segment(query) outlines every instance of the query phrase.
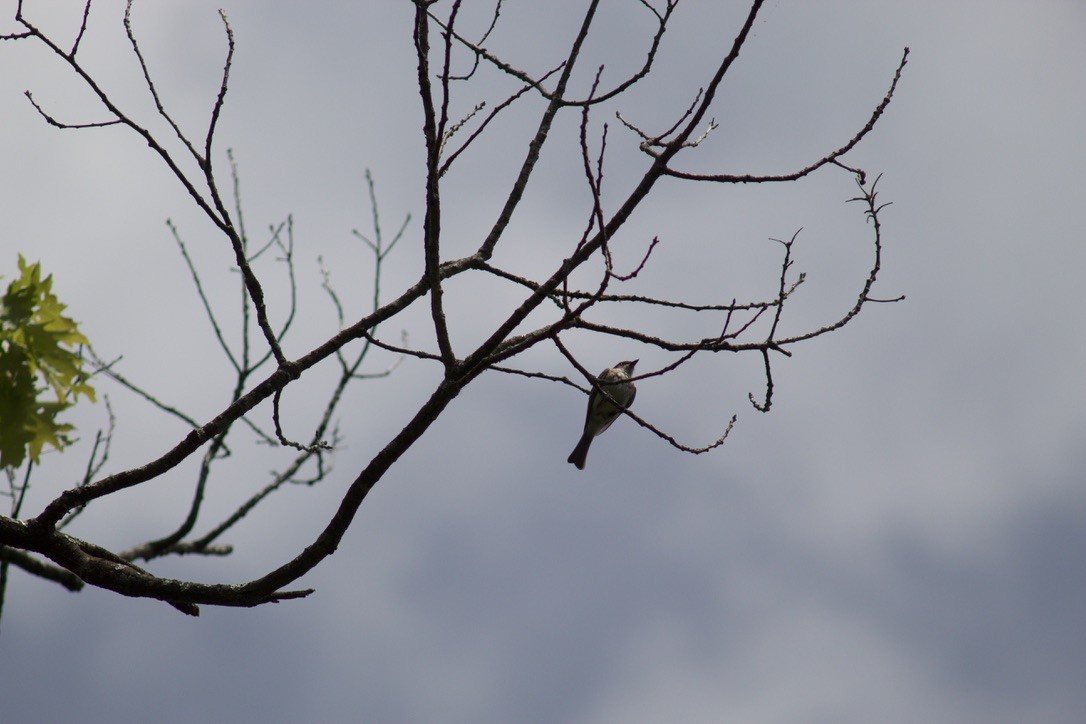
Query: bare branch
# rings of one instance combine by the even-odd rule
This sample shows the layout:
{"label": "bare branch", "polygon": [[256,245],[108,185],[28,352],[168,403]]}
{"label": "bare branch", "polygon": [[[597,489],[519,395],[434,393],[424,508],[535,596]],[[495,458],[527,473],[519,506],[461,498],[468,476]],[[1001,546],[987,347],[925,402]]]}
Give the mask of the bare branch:
{"label": "bare branch", "polygon": [[141,397],[160,410],[183,421],[192,428],[199,428],[197,421],[176,408],[161,401],[156,397],[133,383],[113,368],[120,362],[120,357],[108,363],[101,359],[93,348],[88,348],[88,352],[97,367],[94,374],[101,373],[105,374],[118,383]]}
{"label": "bare branch", "polygon": [[[575,290],[565,290],[560,293],[551,293],[550,298],[557,306],[561,307],[560,297],[568,297],[572,299],[583,299],[594,297],[598,303],[639,303],[692,311],[719,311],[760,309],[775,306],[778,300],[769,301],[721,304],[698,304],[641,295],[605,294],[595,297],[595,293]],[[535,291],[540,288],[540,284],[528,278],[516,275],[487,263],[480,263],[477,268],[487,272]],[[789,295],[802,281],[797,281],[788,292]],[[649,252],[647,251],[644,259],[648,258]]]}
{"label": "bare branch", "polygon": [[[423,127],[427,155],[426,210],[424,220],[424,240],[425,274],[431,306],[431,317],[443,362],[447,370],[451,371],[457,362],[451,345],[443,303],[443,292],[439,271],[441,222],[439,180],[441,136],[446,118],[448,97],[449,47],[446,42],[445,67],[442,77],[442,104],[439,118],[435,109],[429,71],[429,14],[425,5],[418,2],[416,9],[414,37],[418,64],[418,84],[423,107],[424,122]],[[457,0],[453,6],[451,23],[461,3]]]}
{"label": "bare branch", "polygon": [[200,155],[165,108],[150,73],[144,57],[134,33],[131,21],[131,13],[134,0],[127,0],[124,17],[124,27],[131,46],[140,66],[146,86],[151,95],[159,114],[173,130],[176,136],[189,151],[201,167],[208,163],[208,159]]}
{"label": "bare branch", "polygon": [[216,340],[230,362],[235,371],[240,372],[242,367],[234,356],[225,338],[211,305],[203,288],[202,282],[185,244],[181,238],[179,230],[172,220],[167,219],[166,224],[170,231],[186,264],[207,318],[211,325]]}
{"label": "bare branch", "polygon": [[[678,4],[678,0],[667,0],[665,11],[662,15],[643,0],[642,4],[654,14],[658,21],[658,27],[651,40],[644,63],[641,68],[609,90],[598,95],[593,95],[584,100],[570,100],[564,98],[564,83],[550,93],[543,88],[543,78],[535,79],[528,73],[518,69],[482,48],[482,41],[477,44],[452,31],[451,23],[447,24],[431,13],[430,18],[441,28],[479,58],[483,58],[500,70],[514,77],[539,91],[542,97],[549,101],[557,101],[566,106],[578,106],[597,105],[620,95],[650,73],[661,41],[667,30],[667,24],[673,11]],[[588,14],[589,19],[595,15],[597,2],[592,2]],[[582,26],[580,38],[587,37],[588,26]],[[575,52],[570,54],[570,61],[574,61],[579,53]]]}
{"label": "bare branch", "polygon": [[[104,402],[107,410],[108,422],[107,431],[98,430],[88,459],[83,478],[77,483],[77,487],[89,484],[101,471],[109,457],[116,421],[109,397],[105,395]],[[58,529],[63,529],[82,513],[85,508],[79,507],[70,512],[58,525]]]}
{"label": "bare branch", "polygon": [[81,23],[78,33],[73,43],[69,56],[74,57],[78,50],[80,44],[85,33],[90,12],[91,0],[86,0]]}
{"label": "bare branch", "polygon": [[[863,172],[846,166],[839,162],[839,158],[851,150],[873,130],[874,126],[889,105],[908,59],[909,48],[905,48],[900,62],[893,77],[890,87],[880,103],[876,107],[866,124],[846,143],[820,159],[796,171],[780,175],[724,174],[697,174],[680,171],[669,167],[666,172],[669,176],[688,180],[730,183],[759,183],[793,181],[804,177],[828,164],[835,164],[850,170],[863,178]],[[648,151],[652,156],[656,153]]]}
{"label": "bare branch", "polygon": [[[598,6],[598,0],[591,0],[580,29],[572,45],[556,85],[555,91],[541,117],[540,122],[528,146],[528,151],[518,175],[511,188],[502,211],[481,245],[477,254],[481,261],[487,261],[493,255],[495,247],[502,236],[523,196],[525,189],[538,161],[541,149],[549,134],[555,117],[562,105],[561,101],[584,42],[587,37]],[[497,334],[487,342],[493,344]],[[498,333],[510,331],[503,327]]]}
{"label": "bare branch", "polygon": [[61,129],[76,129],[99,128],[117,125],[124,122],[120,119],[116,119],[108,121],[77,123],[71,123],[61,122],[44,110],[34,99],[29,90],[24,92],[25,96],[39,114],[46,122],[55,127]]}
{"label": "bare branch", "polygon": [[220,9],[219,14],[222,21],[227,38],[228,50],[224,64],[221,82],[212,111],[205,138],[204,153],[206,172],[209,178],[209,185],[214,185],[211,178],[210,167],[212,152],[212,144],[226,94],[235,48],[234,34],[224,10]]}
{"label": "bare branch", "polygon": [[280,402],[282,391],[281,389],[275,392],[273,396],[273,420],[275,428],[276,436],[280,444],[287,446],[306,452],[314,452],[317,450],[331,450],[331,445],[323,440],[319,440],[310,445],[305,445],[286,438],[282,431],[280,420]]}
{"label": "bare branch", "polygon": [[[69,591],[76,592],[83,589],[84,583],[78,576],[63,568],[45,563],[22,551],[5,546],[0,546],[0,560],[6,573],[7,564],[13,565],[32,575],[60,584]],[[3,596],[0,596],[0,609],[2,609]],[[0,593],[4,591],[4,586],[0,583]]]}
{"label": "bare branch", "polygon": [[878,205],[876,188],[881,177],[881,173],[869,187],[858,177],[856,183],[860,190],[860,195],[848,201],[859,202],[865,207],[865,215],[873,227],[873,264],[854,305],[838,320],[813,331],[778,340],[779,345],[789,345],[829,333],[842,327],[853,319],[868,301],[891,302],[904,301],[905,295],[886,300],[873,300],[869,295],[881,268],[882,242],[880,213],[888,204]]}
{"label": "bare branch", "polygon": [[[511,105],[533,87],[531,84],[526,84],[495,107],[458,149],[448,156],[439,170],[439,176],[443,176],[458,156],[466,150],[484,131],[500,112]],[[541,78],[540,82],[544,81],[563,67],[559,66],[549,71]],[[483,104],[479,104],[476,109],[481,109]],[[468,116],[465,120],[466,122],[472,116]]]}

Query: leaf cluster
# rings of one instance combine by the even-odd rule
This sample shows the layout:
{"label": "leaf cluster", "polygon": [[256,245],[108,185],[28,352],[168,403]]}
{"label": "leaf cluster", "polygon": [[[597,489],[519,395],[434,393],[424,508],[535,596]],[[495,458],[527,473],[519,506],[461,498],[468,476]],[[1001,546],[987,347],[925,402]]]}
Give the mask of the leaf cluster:
{"label": "leaf cluster", "polygon": [[21,254],[18,259],[19,277],[9,284],[0,301],[0,468],[18,468],[27,457],[36,464],[46,443],[59,450],[71,443],[68,434],[73,428],[70,424],[58,422],[58,416],[75,403],[81,394],[94,402],[95,394],[84,373],[81,346],[89,344],[74,320],[62,314],[66,308],[52,291],[52,274],[43,279],[40,261],[29,265]]}

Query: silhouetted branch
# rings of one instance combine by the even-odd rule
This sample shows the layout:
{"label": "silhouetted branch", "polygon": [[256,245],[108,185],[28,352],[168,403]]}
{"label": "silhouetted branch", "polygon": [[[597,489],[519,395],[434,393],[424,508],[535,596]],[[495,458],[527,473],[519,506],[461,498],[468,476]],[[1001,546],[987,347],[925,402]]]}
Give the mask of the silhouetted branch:
{"label": "silhouetted branch", "polygon": [[[217,413],[201,421],[133,383],[91,352],[98,370],[163,413],[183,421],[187,429],[169,450],[140,465],[101,476],[113,431],[96,437],[83,479],[48,502],[35,518],[18,519],[25,490],[10,482],[15,514],[0,517],[0,572],[11,565],[70,584],[85,582],[124,595],[160,599],[191,615],[199,605],[252,606],[309,595],[289,587],[335,551],[370,491],[476,377],[489,370],[605,394],[572,339],[619,340],[660,356],[632,379],[648,384],[665,375],[689,373],[692,358],[723,352],[761,356],[765,373],[765,398],[749,400],[760,410],[769,411],[775,390],[770,353],[792,356],[791,347],[847,325],[868,302],[900,301],[871,296],[880,270],[883,241],[877,183],[843,159],[873,129],[894,95],[909,54],[906,48],[888,90],[865,124],[848,142],[799,170],[780,175],[691,174],[676,168],[678,156],[694,151],[718,126],[712,113],[717,94],[751,33],[764,0],[752,0],[743,22],[687,105],[672,110],[679,119],[658,136],[642,129],[607,103],[619,98],[653,71],[678,1],[638,0],[655,24],[638,68],[611,87],[603,86],[603,65],[598,66],[582,99],[569,86],[600,13],[599,0],[588,0],[574,36],[538,78],[484,47],[501,17],[501,0],[484,16],[485,32],[473,43],[460,32],[473,5],[416,0],[412,31],[425,153],[421,263],[416,276],[385,300],[384,262],[408,229],[409,214],[390,241],[383,236],[373,176],[365,173],[374,230],[354,233],[372,256],[372,298],[356,316],[352,299],[340,295],[322,259],[320,284],[333,306],[336,332],[290,360],[282,348],[298,313],[293,216],[268,227],[268,238],[251,245],[244,220],[237,164],[228,150],[234,204],[222,198],[212,155],[236,51],[234,33],[224,12],[226,56],[207,125],[196,135],[175,121],[143,55],[127,4],[123,26],[147,92],[174,137],[167,142],[136,122],[77,61],[92,5],[86,1],[78,33],[68,52],[16,10],[15,19],[25,30],[2,39],[40,43],[61,59],[98,99],[110,120],[77,124],[62,123],[26,95],[45,122],[62,129],[126,126],[154,152],[230,247],[239,276],[238,336],[203,281],[177,227],[168,221],[215,341],[226,354],[233,382]],[[754,183],[799,180],[826,165],[844,169],[856,178],[862,209],[873,230],[873,261],[854,303],[823,326],[782,335],[783,308],[799,303],[806,276],[792,271],[795,234],[783,247],[779,271],[752,300],[739,301],[734,291],[713,292],[717,299],[690,300],[687,289],[652,294],[618,293],[611,287],[638,288],[660,262],[660,238],[673,244],[674,235],[626,227],[661,180],[670,177],[696,182]],[[336,510],[294,556],[245,583],[215,584],[161,578],[133,564],[172,555],[223,556],[233,549],[219,541],[285,485],[315,486],[332,471],[332,449],[343,439],[336,416],[346,388],[355,380],[386,377],[405,360],[440,364],[441,378],[400,431],[391,431],[348,482]],[[166,534],[116,553],[68,534],[63,527],[93,502],[159,478],[199,453],[202,457],[187,508]],[[464,182],[457,174],[500,114],[514,104],[539,118],[516,128],[524,134],[512,148],[486,149],[488,153],[518,154],[519,163],[493,218],[481,218],[473,236],[474,253],[448,259],[450,244],[443,244],[444,184]],[[566,152],[578,153],[586,215],[580,229],[541,248],[546,260],[521,273],[512,223],[530,189],[545,146],[568,129]],[[239,420],[261,446],[291,449],[272,473],[238,497],[242,501],[208,526],[205,501]],[[519,298],[506,308],[495,307],[497,324],[461,337],[456,296],[445,297],[448,281],[465,274],[463,284],[500,278]],[[286,388],[332,357],[334,381],[312,430],[285,414],[281,401]],[[378,329],[417,303],[427,305],[434,341],[410,345],[404,332],[398,345],[382,339]],[[289,307],[273,324],[256,266],[276,254],[285,265]],[[493,107],[478,98],[456,99],[483,65],[515,79]],[[708,445],[687,445],[652,423],[651,407],[643,416],[626,409],[623,413],[676,449],[699,455],[725,443],[737,416],[722,414],[724,430]],[[545,353],[576,370],[585,384],[512,360],[543,342]],[[628,149],[595,124],[592,113],[607,109],[637,136]],[[645,310],[698,321],[698,333],[685,324],[670,325],[662,336],[645,327]],[[366,362],[375,348],[396,355],[388,364]],[[256,416],[254,409],[269,401],[271,425]],[[462,52],[473,61],[466,73],[455,73]],[[613,157],[625,152],[639,163],[616,166]],[[492,262],[504,240],[509,255]],[[306,430],[296,442],[283,430]],[[343,289],[358,289],[357,273]]]}

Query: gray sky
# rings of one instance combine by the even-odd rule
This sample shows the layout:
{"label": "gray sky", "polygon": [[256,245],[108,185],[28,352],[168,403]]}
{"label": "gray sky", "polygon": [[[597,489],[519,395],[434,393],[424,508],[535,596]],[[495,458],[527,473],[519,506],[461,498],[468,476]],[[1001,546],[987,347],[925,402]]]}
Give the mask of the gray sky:
{"label": "gray sky", "polygon": [[[641,384],[636,411],[692,445],[713,440],[733,413],[740,419],[727,444],[709,455],[685,456],[625,420],[595,442],[584,474],[564,463],[582,424],[584,398],[552,385],[493,375],[474,383],[371,493],[338,553],[300,582],[318,589],[310,598],[249,611],[205,609],[193,620],[162,604],[91,590],[74,595],[14,571],[0,637],[0,695],[5,721],[654,722],[1080,722],[1086,715],[1086,536],[1084,342],[1079,280],[1086,265],[1086,135],[1086,7],[1077,2],[806,2],[770,1],[714,107],[720,127],[686,162],[695,171],[782,172],[808,164],[853,135],[884,93],[905,45],[913,50],[892,108],[849,161],[883,176],[885,264],[874,294],[907,301],[868,307],[854,323],[775,362],[775,408],[763,416],[745,398],[761,394],[760,361],[731,355],[703,359],[675,377]],[[363,172],[375,173],[386,232],[414,213],[408,236],[390,259],[383,285],[389,297],[419,273],[422,139],[408,3],[276,4],[222,0],[239,43],[218,142],[240,160],[247,223],[253,236],[294,214],[302,320],[286,351],[295,356],[336,330],[331,307],[319,290],[318,255],[356,316],[372,294],[369,257],[349,231],[370,229]],[[53,114],[75,123],[104,117],[83,88],[39,47],[0,45],[0,272],[11,278],[17,251],[42,260],[61,298],[104,356],[124,356],[123,371],[202,420],[219,411],[232,383],[164,222],[177,222],[228,321],[237,295],[228,249],[140,140],[118,128],[61,132],[44,124],[20,93],[28,87]],[[810,275],[781,325],[794,332],[830,321],[859,290],[871,248],[849,174],[827,171],[799,185],[733,188],[664,183],[620,239],[629,266],[654,234],[663,242],[633,292],[665,291],[699,302],[773,295],[780,239],[800,229],[795,268]],[[430,390],[437,370],[407,361],[387,380],[358,384],[339,415],[345,441],[332,476],[317,489],[289,489],[227,541],[239,547],[231,559],[162,561],[163,576],[246,581],[280,564],[317,536],[349,481]],[[644,163],[613,110],[663,129],[705,81],[742,21],[741,3],[684,3],[661,51],[659,74],[594,121],[610,123],[606,201],[619,198]],[[133,21],[167,104],[189,129],[206,122],[225,48],[215,2],[136,4]],[[544,270],[568,254],[584,221],[585,197],[567,117],[495,262],[523,272]],[[474,247],[491,222],[539,104],[517,108],[447,184],[445,230],[450,256]],[[192,465],[90,511],[73,532],[121,548],[172,529],[192,489]],[[553,65],[568,45],[581,3],[509,1],[490,47],[534,72]],[[105,86],[143,119],[154,117],[120,27],[118,3],[100,3],[80,52]],[[109,472],[142,464],[174,443],[184,428],[103,382],[120,418]],[[636,64],[648,26],[639,3],[612,1],[582,71],[605,62],[612,81]],[[515,298],[506,287],[451,289],[450,324],[465,350]],[[223,511],[255,489],[285,457],[238,443],[208,502]],[[634,355],[653,368],[671,360],[659,352],[576,334],[567,339],[592,370]],[[40,467],[27,509],[32,513],[80,474],[85,445]],[[312,382],[286,393],[294,436],[308,435],[331,372],[319,369]],[[27,13],[64,38],[78,28],[79,4],[27,2]],[[501,96],[495,73],[456,97],[453,115]],[[427,343],[427,319],[421,306],[383,331]],[[72,413],[87,440],[106,418],[101,404]],[[527,361],[553,373],[572,374],[558,354],[542,348]],[[673,336],[695,334],[693,324],[652,318]],[[280,268],[259,268],[271,290]]]}

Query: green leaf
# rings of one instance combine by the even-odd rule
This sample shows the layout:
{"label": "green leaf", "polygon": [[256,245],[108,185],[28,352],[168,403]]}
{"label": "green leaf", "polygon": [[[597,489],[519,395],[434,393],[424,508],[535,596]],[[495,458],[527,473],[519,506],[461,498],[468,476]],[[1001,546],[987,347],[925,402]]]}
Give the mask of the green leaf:
{"label": "green leaf", "polygon": [[18,467],[28,457],[36,463],[45,444],[59,450],[70,444],[71,425],[58,422],[57,417],[76,402],[80,394],[94,402],[94,390],[87,382],[79,346],[89,344],[75,321],[63,314],[65,307],[52,292],[52,275],[42,278],[40,263],[28,264],[20,254],[18,260],[19,278],[11,282],[0,300],[0,467]]}

